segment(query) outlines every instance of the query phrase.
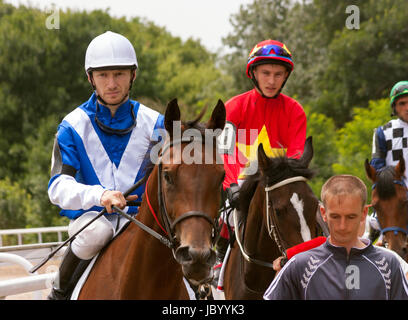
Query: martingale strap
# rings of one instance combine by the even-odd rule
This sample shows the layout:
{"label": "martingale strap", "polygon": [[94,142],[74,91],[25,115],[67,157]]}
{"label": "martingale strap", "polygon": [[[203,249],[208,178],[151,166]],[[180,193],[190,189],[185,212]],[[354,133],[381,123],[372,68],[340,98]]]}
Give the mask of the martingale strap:
{"label": "martingale strap", "polygon": [[149,207],[150,211],[152,214],[156,222],[159,226],[164,232],[167,236],[168,234],[167,232],[160,223],[150,202],[147,190],[148,188],[148,183],[150,179],[150,177],[149,177],[146,183],[145,193],[146,199],[147,202]]}

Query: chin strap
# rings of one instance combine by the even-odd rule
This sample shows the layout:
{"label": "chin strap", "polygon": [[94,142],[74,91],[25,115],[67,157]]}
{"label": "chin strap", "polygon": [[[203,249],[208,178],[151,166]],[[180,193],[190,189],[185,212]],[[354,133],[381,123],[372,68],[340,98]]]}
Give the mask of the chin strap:
{"label": "chin strap", "polygon": [[123,104],[129,97],[132,86],[135,73],[135,70],[132,70],[132,74],[130,82],[128,91],[122,98],[119,103],[111,104],[106,102],[102,97],[98,95],[95,85],[94,85],[92,72],[90,72],[90,81],[96,97],[96,103],[95,121],[99,128],[106,133],[110,135],[125,135],[132,131],[136,125],[136,118],[134,112],[134,105],[131,106],[132,124],[128,128],[122,129],[115,129],[105,125],[99,120],[98,115],[98,100],[102,105],[109,106],[114,106]]}

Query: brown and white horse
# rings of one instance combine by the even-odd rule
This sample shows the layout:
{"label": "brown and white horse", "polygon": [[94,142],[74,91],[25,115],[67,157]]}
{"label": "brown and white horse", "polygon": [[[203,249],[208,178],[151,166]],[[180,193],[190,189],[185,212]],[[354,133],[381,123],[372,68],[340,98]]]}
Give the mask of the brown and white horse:
{"label": "brown and white horse", "polygon": [[258,148],[258,171],[256,175],[250,176],[243,183],[240,193],[240,217],[236,217],[237,224],[235,230],[237,240],[231,250],[230,256],[226,263],[223,286],[226,299],[262,299],[263,295],[275,276],[275,272],[272,268],[272,264],[275,259],[285,254],[286,249],[295,245],[309,240],[317,236],[318,230],[316,223],[316,215],[318,207],[318,200],[306,181],[314,175],[308,166],[313,156],[312,142],[311,137],[306,140],[303,156],[299,159],[293,159],[284,157],[268,158],[265,153],[262,144]]}

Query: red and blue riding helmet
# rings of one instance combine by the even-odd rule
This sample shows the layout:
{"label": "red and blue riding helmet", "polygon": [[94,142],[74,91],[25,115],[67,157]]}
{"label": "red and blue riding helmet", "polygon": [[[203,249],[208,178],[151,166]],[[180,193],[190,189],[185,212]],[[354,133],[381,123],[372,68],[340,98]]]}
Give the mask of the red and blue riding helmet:
{"label": "red and blue riding helmet", "polygon": [[246,73],[249,78],[253,81],[255,85],[262,94],[257,81],[254,76],[253,71],[256,66],[263,64],[279,64],[285,66],[289,73],[288,76],[282,86],[277,95],[271,98],[275,98],[281,91],[294,68],[294,64],[292,59],[292,55],[286,45],[278,41],[274,40],[264,40],[256,45],[251,51],[249,55],[246,69]]}

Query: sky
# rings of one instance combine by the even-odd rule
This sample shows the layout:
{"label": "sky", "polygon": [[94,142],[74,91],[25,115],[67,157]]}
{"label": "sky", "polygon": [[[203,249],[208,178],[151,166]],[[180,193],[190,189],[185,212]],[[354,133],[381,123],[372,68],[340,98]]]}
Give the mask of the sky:
{"label": "sky", "polygon": [[45,10],[53,8],[65,10],[68,7],[72,9],[84,10],[103,9],[110,8],[109,13],[115,17],[144,17],[153,22],[157,25],[165,28],[174,36],[178,36],[184,41],[191,37],[196,40],[200,39],[202,44],[206,46],[210,51],[215,52],[220,50],[225,51],[222,44],[222,38],[228,35],[233,29],[229,20],[231,15],[238,13],[241,5],[246,6],[255,0],[132,0],[134,1],[126,0],[5,0],[5,2],[18,6],[19,4],[28,5]]}

